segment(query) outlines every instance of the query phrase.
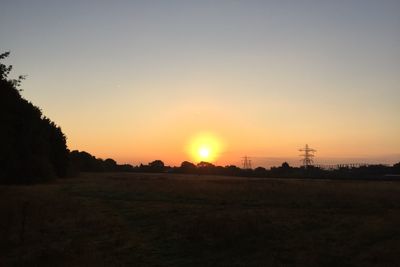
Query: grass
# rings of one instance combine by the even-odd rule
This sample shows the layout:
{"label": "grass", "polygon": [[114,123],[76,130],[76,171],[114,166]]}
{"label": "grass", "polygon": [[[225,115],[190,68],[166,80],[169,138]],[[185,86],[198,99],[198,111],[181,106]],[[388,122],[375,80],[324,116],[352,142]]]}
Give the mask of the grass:
{"label": "grass", "polygon": [[75,179],[59,180],[50,184],[30,186],[0,186],[0,266],[397,266],[400,253],[400,182],[267,179],[254,179],[188,175],[116,173],[96,174],[86,173]]}

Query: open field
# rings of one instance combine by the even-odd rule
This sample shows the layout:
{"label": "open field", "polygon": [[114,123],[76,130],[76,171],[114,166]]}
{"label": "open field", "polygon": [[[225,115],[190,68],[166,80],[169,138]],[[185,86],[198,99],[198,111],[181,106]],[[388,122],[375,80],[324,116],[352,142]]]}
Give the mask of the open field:
{"label": "open field", "polygon": [[30,186],[0,186],[0,266],[291,266],[398,266],[400,259],[400,182],[255,179],[186,175],[118,173],[94,174],[86,173],[75,179],[59,180],[50,184]]}

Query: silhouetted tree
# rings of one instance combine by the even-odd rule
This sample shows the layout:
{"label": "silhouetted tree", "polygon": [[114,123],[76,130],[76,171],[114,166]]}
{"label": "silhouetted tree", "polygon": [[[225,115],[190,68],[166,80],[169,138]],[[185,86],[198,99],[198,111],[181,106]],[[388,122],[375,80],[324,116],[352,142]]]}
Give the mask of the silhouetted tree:
{"label": "silhouetted tree", "polygon": [[[67,174],[68,160],[68,150],[66,144],[66,137],[58,126],[48,118],[42,115],[40,109],[29,102],[22,97],[18,88],[24,76],[19,76],[18,79],[11,79],[8,77],[13,67],[0,63],[0,123],[1,127],[0,136],[0,182],[5,183],[33,183],[49,179],[57,176],[62,177]],[[7,52],[0,55],[0,60],[4,59],[11,53]]]}
{"label": "silhouetted tree", "polygon": [[216,166],[211,163],[203,161],[202,161],[197,164],[197,168],[212,168]]}
{"label": "silhouetted tree", "polygon": [[134,167],[130,164],[124,164],[120,165],[117,165],[116,167],[117,169],[115,170],[122,172],[130,172],[134,171]]}
{"label": "silhouetted tree", "polygon": [[[49,119],[42,115],[40,109],[22,97],[18,88],[24,77],[20,76],[16,79],[10,79],[9,77],[12,67],[0,63],[0,123],[1,127],[0,136],[0,182],[5,183],[33,183],[49,179],[57,176],[62,177],[67,174],[68,162],[68,150],[66,144],[66,138],[59,127]],[[9,51],[0,55],[0,60],[5,59],[9,55]]]}
{"label": "silhouetted tree", "polygon": [[155,172],[163,172],[164,170],[165,165],[164,165],[163,161],[159,160],[156,160],[149,163],[149,165],[150,171]]}
{"label": "silhouetted tree", "polygon": [[105,160],[104,159],[103,165],[104,163],[104,169],[107,171],[116,171],[117,169],[117,165],[116,161],[110,158],[109,158]]}
{"label": "silhouetted tree", "polygon": [[187,161],[183,161],[181,164],[181,165],[178,171],[184,173],[194,173],[196,170],[196,165],[195,165],[192,163]]}
{"label": "silhouetted tree", "polygon": [[289,164],[287,162],[283,162],[281,166],[281,168],[285,170],[289,170],[291,168]]}
{"label": "silhouetted tree", "polygon": [[267,174],[267,170],[263,167],[258,167],[254,169],[254,175],[258,177],[265,177]]}
{"label": "silhouetted tree", "polygon": [[225,174],[227,175],[236,176],[240,176],[242,170],[238,167],[234,165],[230,165],[225,167]]}
{"label": "silhouetted tree", "polygon": [[87,152],[74,150],[70,154],[70,160],[72,165],[79,171],[100,171],[96,158]]}
{"label": "silhouetted tree", "polygon": [[185,169],[186,168],[190,169],[195,168],[196,168],[196,165],[192,163],[187,161],[184,161],[182,162],[180,167]]}
{"label": "silhouetted tree", "polygon": [[102,158],[97,158],[89,153],[84,151],[79,151],[75,150],[69,153],[71,169],[74,170],[74,173],[85,172],[105,172],[103,171],[112,172],[117,171],[126,172],[130,172],[135,170],[132,165],[128,164],[119,165],[114,159],[108,158],[105,160],[100,159]]}
{"label": "silhouetted tree", "polygon": [[197,164],[197,173],[204,174],[216,174],[216,170],[215,165],[214,165],[211,163],[203,161],[201,161],[201,162]]}

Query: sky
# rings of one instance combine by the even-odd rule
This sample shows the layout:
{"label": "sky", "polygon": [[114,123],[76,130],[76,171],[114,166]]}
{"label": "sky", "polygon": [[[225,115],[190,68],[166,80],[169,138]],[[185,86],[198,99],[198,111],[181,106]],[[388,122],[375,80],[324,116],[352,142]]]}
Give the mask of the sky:
{"label": "sky", "polygon": [[254,166],[271,166],[286,161],[293,165],[301,164],[298,149],[307,144],[316,149],[315,163],[336,163],[359,162],[392,164],[400,160],[400,0],[295,1],[217,1],[130,1],[40,0],[34,1],[0,0],[0,51],[12,51],[6,63],[14,65],[14,75],[26,74],[22,95],[41,108],[44,114],[60,125],[67,138],[68,148],[88,151],[100,158],[113,158],[120,163],[140,164],[159,159],[170,165],[178,165],[185,160],[197,162],[195,145],[203,138],[212,151],[211,161],[219,165],[241,164],[241,157],[246,155],[252,158]]}

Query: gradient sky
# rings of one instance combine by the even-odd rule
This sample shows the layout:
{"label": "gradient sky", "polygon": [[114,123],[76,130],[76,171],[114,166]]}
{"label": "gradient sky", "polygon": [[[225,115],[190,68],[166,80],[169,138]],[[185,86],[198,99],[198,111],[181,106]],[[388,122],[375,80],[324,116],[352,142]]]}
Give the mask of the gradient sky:
{"label": "gradient sky", "polygon": [[240,157],[250,155],[255,165],[267,166],[287,160],[293,164],[299,164],[298,149],[306,143],[318,150],[316,161],[322,163],[334,163],[353,161],[394,163],[400,161],[400,1],[374,0],[344,1],[187,1],[49,1],[0,0],[0,50],[12,53],[7,63],[15,65],[14,74],[28,74],[27,80],[23,82],[23,96],[42,108],[44,113],[62,127],[68,138],[69,149],[85,150],[101,158],[111,157],[122,163],[145,163],[159,158],[168,164],[179,164],[184,160],[191,160],[185,149],[192,137],[202,132],[212,133],[223,142],[224,148],[216,164],[240,164]]}

